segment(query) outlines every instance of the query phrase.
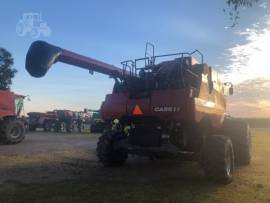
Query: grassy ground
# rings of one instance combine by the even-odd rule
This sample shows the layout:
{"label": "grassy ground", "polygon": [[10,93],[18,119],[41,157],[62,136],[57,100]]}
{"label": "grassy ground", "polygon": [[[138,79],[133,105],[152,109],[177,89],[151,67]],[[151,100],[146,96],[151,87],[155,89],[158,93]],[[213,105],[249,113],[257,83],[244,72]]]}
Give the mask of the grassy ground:
{"label": "grassy ground", "polygon": [[0,202],[66,202],[64,203],[73,202],[238,202],[270,202],[270,129],[253,129],[253,159],[250,166],[237,169],[233,183],[229,185],[222,185],[211,183],[204,178],[203,173],[198,164],[191,162],[181,162],[178,160],[164,160],[152,161],[141,159],[130,161],[124,166],[120,168],[104,168],[98,165],[94,166],[96,170],[90,169],[87,178],[80,178],[58,182],[42,184],[27,184],[14,181],[5,183],[5,189],[0,190]]}
{"label": "grassy ground", "polygon": [[248,118],[244,119],[244,120],[249,123],[251,127],[256,128],[270,128],[270,118]]}

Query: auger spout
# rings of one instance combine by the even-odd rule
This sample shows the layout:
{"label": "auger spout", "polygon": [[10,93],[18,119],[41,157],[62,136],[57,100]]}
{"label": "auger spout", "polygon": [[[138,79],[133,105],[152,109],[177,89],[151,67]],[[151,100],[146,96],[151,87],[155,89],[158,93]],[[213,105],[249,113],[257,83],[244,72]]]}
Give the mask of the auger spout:
{"label": "auger spout", "polygon": [[[93,71],[105,74],[115,78],[123,78],[123,71],[122,69],[95,59],[88,57],[66,50],[43,41],[34,41],[31,45],[27,53],[25,66],[30,75],[34,77],[43,77],[55,62],[60,62],[76,66],[81,68],[86,69],[92,72]],[[127,75],[130,73],[124,73]]]}

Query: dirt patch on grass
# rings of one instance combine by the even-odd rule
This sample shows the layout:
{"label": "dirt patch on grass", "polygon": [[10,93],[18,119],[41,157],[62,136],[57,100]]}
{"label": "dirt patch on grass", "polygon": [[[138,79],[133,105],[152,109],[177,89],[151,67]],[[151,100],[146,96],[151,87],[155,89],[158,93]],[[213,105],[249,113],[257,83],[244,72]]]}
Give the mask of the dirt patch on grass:
{"label": "dirt patch on grass", "polygon": [[77,175],[83,175],[87,168],[96,163],[95,146],[98,135],[93,135],[87,134],[83,135],[79,134],[58,134],[37,132],[39,133],[32,133],[28,134],[25,141],[17,145],[7,146],[0,146],[0,184],[2,184],[15,181],[24,183],[39,182],[48,182],[71,178]]}

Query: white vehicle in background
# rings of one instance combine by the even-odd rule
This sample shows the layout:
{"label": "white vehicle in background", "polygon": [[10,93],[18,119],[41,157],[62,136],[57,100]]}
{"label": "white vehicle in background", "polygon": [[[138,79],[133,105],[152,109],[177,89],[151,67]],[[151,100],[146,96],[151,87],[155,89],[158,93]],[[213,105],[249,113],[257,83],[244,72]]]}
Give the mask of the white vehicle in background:
{"label": "white vehicle in background", "polygon": [[42,20],[42,14],[40,13],[23,13],[22,19],[19,20],[16,27],[16,33],[20,36],[24,36],[29,33],[31,37],[35,38],[39,38],[41,34],[45,37],[46,37],[50,36],[51,32],[51,30],[49,26],[48,27],[47,22]]}

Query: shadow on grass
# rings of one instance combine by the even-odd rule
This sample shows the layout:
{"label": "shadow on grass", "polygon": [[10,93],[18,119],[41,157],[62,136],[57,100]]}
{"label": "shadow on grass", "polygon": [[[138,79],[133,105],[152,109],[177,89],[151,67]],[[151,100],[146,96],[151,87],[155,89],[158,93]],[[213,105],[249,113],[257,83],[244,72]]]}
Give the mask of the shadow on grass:
{"label": "shadow on grass", "polygon": [[71,180],[68,178],[60,181],[45,183],[24,183],[16,181],[7,181],[2,185],[6,188],[0,192],[0,202],[196,202],[205,198],[219,188],[224,186],[212,183],[205,178],[202,170],[197,163],[170,159],[150,161],[142,158],[132,158],[122,167],[106,168],[95,162],[91,162],[80,160],[64,163],[72,176]]}

